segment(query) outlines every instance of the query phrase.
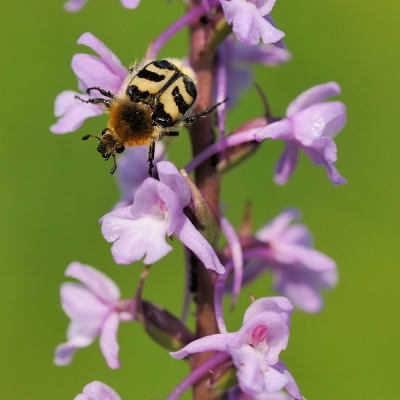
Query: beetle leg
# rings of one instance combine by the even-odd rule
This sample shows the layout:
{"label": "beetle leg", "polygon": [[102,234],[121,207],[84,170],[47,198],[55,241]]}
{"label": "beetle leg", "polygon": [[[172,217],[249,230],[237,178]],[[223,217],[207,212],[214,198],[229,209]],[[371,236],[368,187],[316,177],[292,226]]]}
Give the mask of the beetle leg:
{"label": "beetle leg", "polygon": [[102,89],[98,87],[91,87],[86,90],[86,92],[89,96],[91,91],[92,90],[96,90],[100,92],[103,95],[109,98],[114,98],[114,94],[113,94],[109,91]]}
{"label": "beetle leg", "polygon": [[175,132],[166,132],[165,131],[164,136],[168,136],[175,137],[179,135],[179,132],[173,131]]}
{"label": "beetle leg", "polygon": [[192,123],[198,119],[212,112],[220,105],[224,103],[229,99],[227,97],[226,99],[216,104],[209,109],[207,109],[191,117],[185,119],[184,122],[185,123],[191,124]]}
{"label": "beetle leg", "polygon": [[112,154],[113,159],[114,163],[114,165],[110,171],[110,173],[112,176],[115,172],[117,168],[117,166],[115,154]]}
{"label": "beetle leg", "polygon": [[151,178],[152,176],[152,169],[154,168],[153,159],[154,161],[155,147],[155,141],[152,141],[149,146],[148,151],[148,157],[149,168],[148,172],[150,176]]}
{"label": "beetle leg", "polygon": [[75,98],[80,100],[81,101],[85,103],[98,104],[104,104],[108,109],[110,106],[110,101],[106,99],[100,98],[96,98],[85,100],[78,96],[75,96]]}

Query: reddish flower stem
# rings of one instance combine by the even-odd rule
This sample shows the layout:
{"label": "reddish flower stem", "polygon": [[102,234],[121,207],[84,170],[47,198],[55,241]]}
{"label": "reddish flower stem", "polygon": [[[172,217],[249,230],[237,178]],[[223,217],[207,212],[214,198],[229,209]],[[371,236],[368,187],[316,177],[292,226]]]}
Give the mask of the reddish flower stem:
{"label": "reddish flower stem", "polygon": [[[197,110],[203,110],[212,105],[213,72],[215,53],[204,49],[211,27],[202,23],[199,17],[190,27],[191,53],[190,57],[191,65],[197,76],[197,90],[198,96],[196,106]],[[194,266],[194,274],[196,281],[196,333],[198,338],[218,333],[214,307],[214,287],[217,275],[212,271],[206,269],[198,259]],[[195,171],[195,178],[196,184],[218,216],[219,215],[220,189],[220,179],[210,158],[199,165]],[[193,157],[205,150],[214,140],[211,124],[210,116],[197,120],[190,128]],[[210,392],[207,382],[208,378],[206,374],[193,385],[193,399],[198,400],[215,400],[219,398]],[[212,352],[194,354],[190,361],[192,372],[198,368],[211,357]],[[193,0],[190,5],[191,9],[201,4],[201,0]]]}

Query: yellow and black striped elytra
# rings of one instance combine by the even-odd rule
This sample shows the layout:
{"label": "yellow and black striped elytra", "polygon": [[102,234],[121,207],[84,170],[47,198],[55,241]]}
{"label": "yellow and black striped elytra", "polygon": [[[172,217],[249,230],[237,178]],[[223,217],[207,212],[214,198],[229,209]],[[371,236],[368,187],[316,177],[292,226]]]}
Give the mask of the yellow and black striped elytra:
{"label": "yellow and black striped elytra", "polygon": [[107,98],[91,98],[87,100],[76,97],[81,101],[94,104],[104,104],[106,110],[109,114],[108,126],[102,132],[101,136],[87,135],[81,139],[85,140],[92,136],[100,141],[97,149],[106,160],[113,156],[114,166],[109,173],[114,174],[117,167],[114,154],[123,152],[126,146],[133,146],[148,145],[149,176],[152,174],[155,146],[156,141],[160,140],[163,136],[176,136],[180,133],[170,130],[193,122],[197,119],[213,111],[220,103],[195,115],[187,116],[195,103],[197,95],[195,74],[191,68],[183,65],[181,61],[174,59],[154,60],[140,68],[134,65],[123,84],[124,88],[119,96],[98,87],[88,88],[86,93],[90,94],[94,89]]}

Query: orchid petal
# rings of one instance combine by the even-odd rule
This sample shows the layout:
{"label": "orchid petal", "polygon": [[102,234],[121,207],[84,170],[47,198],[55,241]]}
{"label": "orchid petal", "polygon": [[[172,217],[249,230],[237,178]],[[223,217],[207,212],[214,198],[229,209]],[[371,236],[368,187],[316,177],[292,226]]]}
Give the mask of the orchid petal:
{"label": "orchid petal", "polygon": [[271,366],[270,366],[267,371],[264,372],[265,386],[265,391],[269,393],[273,393],[282,389],[288,385],[289,381],[288,377],[285,374],[281,373]]}
{"label": "orchid petal", "polygon": [[347,181],[339,172],[336,168],[333,163],[336,161],[337,157],[336,155],[337,151],[336,145],[332,139],[328,137],[323,137],[313,141],[312,146],[308,147],[302,146],[302,150],[305,152],[312,162],[316,165],[321,165],[325,167],[328,176],[332,183],[336,185],[345,184]]}
{"label": "orchid petal", "polygon": [[71,321],[68,330],[67,337],[70,339],[78,337],[89,338],[94,338],[99,334],[102,322],[110,307],[99,299],[88,289],[84,285],[68,282],[61,285],[61,301],[64,312],[70,317]]}
{"label": "orchid petal", "polygon": [[112,253],[115,261],[120,264],[128,264],[141,259],[145,256],[144,263],[151,264],[159,260],[172,250],[172,247],[166,243],[165,237],[168,227],[168,221],[148,215],[140,219],[134,219],[130,212],[130,206],[113,211],[102,218],[102,233],[106,240],[114,243],[112,247]]}
{"label": "orchid petal", "polygon": [[298,146],[294,143],[290,141],[286,141],[284,151],[279,159],[275,169],[274,182],[279,185],[283,185],[287,183],[288,180],[294,171],[296,167],[298,162],[299,156]]}
{"label": "orchid petal", "polygon": [[305,146],[312,146],[313,141],[323,136],[326,137],[334,137],[342,129],[346,122],[346,109],[343,103],[339,102],[327,102],[313,105],[302,111],[295,114],[291,119],[293,126],[295,139]]}
{"label": "orchid petal", "polygon": [[310,106],[321,102],[332,96],[340,94],[341,92],[340,86],[335,82],[328,82],[328,83],[317,85],[305,91],[295,98],[288,106],[286,111],[286,115],[288,118],[293,116],[294,114],[303,110]]}
{"label": "orchid petal", "polygon": [[148,215],[152,216],[159,219],[165,219],[164,211],[160,208],[160,199],[158,191],[158,187],[162,184],[160,182],[152,178],[147,178],[137,190],[135,196],[134,202],[130,208],[131,215],[135,220],[140,219]]}
{"label": "orchid petal", "polygon": [[[119,156],[118,163],[117,176],[121,193],[121,199],[114,207],[114,209],[125,207],[132,204],[136,192],[148,176],[148,171],[147,156],[148,150],[147,146],[140,146],[136,147],[128,147],[120,157]],[[158,143],[155,152],[155,160],[158,161],[163,157],[165,149],[162,143]]]}
{"label": "orchid petal", "polygon": [[301,224],[293,224],[283,231],[280,235],[282,242],[291,243],[303,246],[303,247],[312,248],[312,238],[309,229],[305,225]]}
{"label": "orchid petal", "polygon": [[[70,364],[75,353],[78,347],[72,344],[67,343],[63,343],[63,344],[58,345],[55,350],[55,356],[53,360],[54,364],[58,366],[65,366]],[[88,342],[86,346],[79,346],[81,347],[85,347],[89,345],[94,341],[88,341]]]}
{"label": "orchid petal", "polygon": [[295,400],[305,400],[305,399],[301,394],[299,389],[293,377],[283,362],[279,361],[278,363],[273,366],[278,372],[285,374],[288,379],[288,383],[285,386],[285,388],[292,397]]}
{"label": "orchid petal", "polygon": [[117,335],[119,324],[119,318],[117,312],[112,312],[107,318],[104,322],[102,328],[100,338],[100,347],[103,354],[106,360],[108,366],[112,369],[116,369],[120,367],[120,362],[118,356],[119,346],[117,340]]}
{"label": "orchid petal", "polygon": [[254,395],[261,394],[264,390],[264,381],[263,376],[260,372],[268,368],[262,354],[256,351],[248,345],[242,345],[238,350],[228,345],[228,350],[232,357],[233,362],[237,369],[237,374],[239,385],[243,391],[249,394]]}
{"label": "orchid petal", "polygon": [[282,119],[282,120],[269,124],[255,133],[255,139],[259,142],[265,139],[269,138],[273,140],[283,139],[285,140],[289,140],[293,139],[294,135],[293,129],[292,125],[290,121],[286,119]]}
{"label": "orchid petal", "polygon": [[227,400],[291,400],[290,396],[283,392],[279,392],[269,393],[264,392],[258,395],[250,395],[241,390],[238,386],[228,390],[222,399]]}
{"label": "orchid petal", "polygon": [[263,355],[250,346],[244,345],[237,349],[232,348],[229,346],[228,348],[234,363],[237,368],[237,374],[239,385],[244,392],[254,395],[260,394],[265,391],[271,393],[283,389],[288,383],[288,378],[283,374],[270,367],[263,358]]}
{"label": "orchid petal", "polygon": [[[105,90],[108,90],[115,93],[119,89],[124,77],[116,74],[110,71],[108,64],[101,59],[95,56],[86,54],[75,54],[72,59],[71,66],[74,72],[80,81],[81,83],[80,87],[83,91],[90,87],[100,87]],[[96,97],[107,98],[98,92],[94,92]]]}
{"label": "orchid petal", "polygon": [[126,77],[128,73],[127,69],[122,65],[119,59],[105,44],[92,34],[88,32],[82,34],[76,43],[86,45],[99,55],[113,73],[117,75],[122,79]]}
{"label": "orchid petal", "polygon": [[294,310],[294,309],[291,303],[287,298],[283,297],[275,296],[277,297],[268,297],[259,299],[252,303],[247,309],[244,315],[243,323],[245,323],[255,316],[261,313],[270,312],[274,312],[280,314],[285,314],[289,317]]}
{"label": "orchid petal", "polygon": [[258,11],[260,15],[264,16],[270,13],[275,4],[276,0],[250,0],[255,4],[257,11]]}
{"label": "orchid petal", "polygon": [[252,334],[257,327],[264,324],[267,328],[267,333],[264,345],[265,345],[266,349],[262,351],[264,357],[268,365],[275,364],[279,359],[279,353],[287,347],[289,336],[289,315],[282,313],[277,313],[272,311],[270,312],[264,312],[254,316],[246,321],[238,332],[235,339],[234,346],[237,348],[244,344],[253,345]]}
{"label": "orchid petal", "polygon": [[235,230],[226,217],[221,217],[220,220],[221,230],[223,231],[226,238],[232,254],[233,271],[234,273],[233,283],[232,298],[231,307],[232,309],[235,305],[242,286],[243,270],[243,256],[242,249],[239,238]]}
{"label": "orchid petal", "polygon": [[86,4],[87,0],[69,0],[68,2],[64,3],[64,8],[66,11],[75,12],[79,11],[82,7]]}
{"label": "orchid petal", "polygon": [[126,8],[129,9],[133,9],[137,8],[140,2],[140,0],[120,0],[122,5]]}
{"label": "orchid petal", "polygon": [[318,289],[319,288],[330,289],[336,285],[338,276],[337,270],[329,271],[318,273],[299,267],[292,267],[286,270],[281,269],[274,272],[274,289],[282,293],[290,299],[296,307],[310,313],[315,313],[320,311],[323,305],[323,301]]}
{"label": "orchid petal", "polygon": [[171,356],[176,359],[181,359],[186,357],[191,354],[209,351],[227,351],[226,346],[233,343],[235,339],[236,333],[226,333],[224,334],[216,334],[207,336],[196,340],[190,343],[183,348],[175,352],[170,352]]}
{"label": "orchid petal", "polygon": [[279,41],[284,35],[284,33],[277,29],[260,14],[254,4],[248,2],[238,1],[232,1],[220,0],[228,24],[232,24],[232,28],[240,42],[249,45],[257,45],[261,38],[264,43],[273,43]]}
{"label": "orchid petal", "polygon": [[288,208],[282,212],[271,221],[258,231],[255,236],[259,240],[264,242],[268,242],[280,235],[284,233],[284,232],[292,221],[300,217],[300,212],[296,209],[292,208]]}
{"label": "orchid petal", "polygon": [[183,214],[179,223],[174,232],[175,234],[184,245],[193,251],[206,268],[213,270],[220,274],[224,273],[225,269],[222,265],[214,250],[208,242],[194,226],[187,217]]}
{"label": "orchid petal", "polygon": [[120,291],[118,287],[108,276],[94,268],[90,266],[82,264],[78,262],[72,262],[67,268],[64,275],[72,277],[79,280],[99,298],[103,300],[108,303],[116,303],[120,298]]}
{"label": "orchid petal", "polygon": [[291,57],[291,54],[288,50],[280,48],[273,44],[261,44],[257,46],[245,46],[238,43],[234,43],[234,47],[232,53],[232,57],[234,61],[241,62],[255,62],[260,63],[266,66],[275,66],[282,63],[290,61]]}
{"label": "orchid petal", "polygon": [[60,117],[57,122],[50,127],[51,132],[58,134],[63,134],[75,131],[80,127],[87,118],[102,115],[103,111],[102,106],[91,104],[85,104],[76,99],[75,96],[80,94],[73,91],[64,91],[58,95],[55,101],[55,116]]}
{"label": "orchid petal", "polygon": [[189,186],[186,180],[172,163],[167,161],[159,161],[157,165],[160,181],[166,185],[178,196],[182,203],[183,207],[187,206],[191,199],[191,191]]}
{"label": "orchid petal", "polygon": [[85,386],[83,390],[83,394],[77,395],[74,400],[122,400],[119,396],[112,388],[107,385],[103,383],[98,381],[94,381]]}
{"label": "orchid petal", "polygon": [[168,226],[166,234],[170,236],[173,234],[181,220],[183,213],[183,205],[180,199],[177,194],[166,185],[158,181],[157,189],[160,200],[164,203],[167,210],[166,215],[168,222]]}
{"label": "orchid petal", "polygon": [[320,252],[316,250],[304,247],[299,245],[286,243],[280,243],[276,249],[276,261],[285,264],[300,264],[312,270],[317,271],[331,271],[336,269],[336,264],[331,258]]}

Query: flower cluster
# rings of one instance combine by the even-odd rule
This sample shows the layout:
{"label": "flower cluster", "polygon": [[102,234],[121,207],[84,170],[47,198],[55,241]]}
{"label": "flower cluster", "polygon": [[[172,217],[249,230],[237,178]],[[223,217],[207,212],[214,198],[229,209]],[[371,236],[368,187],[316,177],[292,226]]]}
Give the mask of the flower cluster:
{"label": "flower cluster", "polygon": [[[99,55],[75,54],[71,66],[78,79],[78,92],[68,90],[57,95],[54,114],[60,119],[50,128],[53,133],[64,134],[78,130],[87,118],[109,113],[109,125],[97,138],[100,143],[98,149],[105,159],[114,158],[125,150],[118,160],[117,179],[122,195],[110,212],[99,219],[104,239],[111,244],[111,253],[116,264],[131,264],[141,260],[146,265],[132,298],[121,299],[119,288],[110,278],[90,266],[75,262],[68,266],[65,275],[81,282],[65,282],[61,287],[62,308],[71,320],[67,333],[67,341],[56,348],[54,362],[58,365],[69,365],[77,349],[88,347],[98,336],[102,353],[108,366],[113,369],[120,368],[117,334],[120,322],[138,322],[155,342],[165,347],[175,359],[203,357],[186,378],[174,388],[166,400],[175,400],[190,386],[198,387],[196,399],[219,398],[226,400],[271,400],[304,399],[292,375],[280,358],[280,353],[287,348],[290,332],[290,319],[295,307],[310,313],[319,312],[323,306],[321,290],[333,289],[338,279],[336,262],[312,247],[311,233],[305,225],[294,222],[301,214],[295,209],[286,209],[254,233],[249,216],[245,216],[239,229],[235,229],[220,209],[219,182],[224,173],[237,166],[269,140],[284,139],[285,149],[277,164],[274,179],[278,185],[286,184],[297,166],[300,149],[315,163],[324,167],[331,182],[336,186],[346,182],[335,167],[337,149],[333,139],[346,124],[346,108],[340,101],[324,101],[340,92],[340,86],[334,82],[317,85],[305,91],[289,104],[284,117],[271,115],[265,96],[259,86],[266,113],[227,133],[225,114],[232,104],[240,104],[240,93],[251,84],[251,68],[255,63],[269,67],[290,61],[291,55],[282,41],[284,33],[278,29],[270,15],[276,0],[187,0],[188,11],[151,42],[141,64],[127,69],[104,43],[90,33],[85,33],[77,40]],[[142,290],[151,265],[155,264],[173,250],[171,240],[174,235],[185,247],[184,266],[188,277],[185,288],[184,315],[180,320],[161,306],[142,299]],[[235,332],[229,332],[224,318],[223,298],[226,293],[232,293],[232,307],[236,302],[243,286],[266,273],[272,274],[274,291],[282,296],[254,298],[245,313],[242,326]],[[165,136],[176,136],[174,129],[186,124],[190,127],[194,157],[183,170],[167,159],[167,146],[160,141]],[[191,52],[194,58],[181,63],[176,60],[157,60],[157,53],[172,36],[184,27],[190,27],[193,34]],[[120,400],[119,394],[103,383],[96,381],[86,386],[75,400]],[[189,301],[194,297],[197,303],[197,332],[191,332],[185,324]],[[196,84],[198,89],[198,104],[217,99],[214,107],[196,113],[191,107],[197,97]],[[69,11],[79,11],[88,0],[70,0],[63,6]],[[124,8],[137,8],[141,0],[120,0]],[[215,111],[218,120],[215,126],[207,115]],[[226,237],[226,245],[220,244],[221,233]],[[194,170],[196,181],[189,177]],[[199,25],[202,31],[194,34]]]}

